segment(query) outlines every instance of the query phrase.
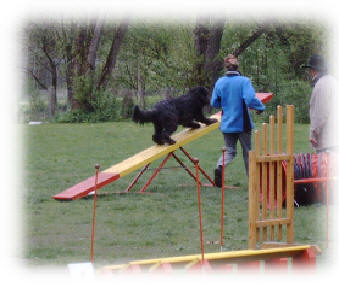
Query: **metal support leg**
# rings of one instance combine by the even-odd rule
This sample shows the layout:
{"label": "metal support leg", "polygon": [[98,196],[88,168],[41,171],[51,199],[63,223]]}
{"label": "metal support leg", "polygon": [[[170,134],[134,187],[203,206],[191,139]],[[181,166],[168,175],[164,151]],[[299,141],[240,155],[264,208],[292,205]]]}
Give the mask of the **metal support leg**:
{"label": "metal support leg", "polygon": [[[210,182],[213,186],[216,186],[215,182],[213,180],[200,166],[199,164],[199,170]],[[186,150],[182,147],[178,148],[189,158],[192,163],[194,163],[194,160]]]}
{"label": "metal support leg", "polygon": [[151,177],[146,183],[144,186],[140,191],[140,193],[144,193],[147,188],[155,177],[160,171],[167,162],[168,160],[173,154],[171,151],[162,162],[160,165],[155,171]]}
{"label": "metal support leg", "polygon": [[129,192],[138,181],[143,174],[148,168],[150,165],[150,163],[144,166],[144,167],[134,179],[130,185],[129,185],[125,191],[125,192]]}
{"label": "metal support leg", "polygon": [[196,182],[196,178],[195,176],[187,166],[173,153],[172,154],[172,155],[177,161],[188,173]]}

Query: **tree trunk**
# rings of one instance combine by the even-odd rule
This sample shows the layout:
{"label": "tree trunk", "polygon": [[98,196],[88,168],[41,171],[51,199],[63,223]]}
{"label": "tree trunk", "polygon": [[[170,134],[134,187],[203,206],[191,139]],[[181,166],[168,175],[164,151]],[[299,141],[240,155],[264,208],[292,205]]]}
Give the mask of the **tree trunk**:
{"label": "tree trunk", "polygon": [[88,67],[86,72],[87,78],[90,84],[90,87],[88,91],[86,96],[90,101],[91,102],[95,99],[93,94],[95,87],[95,64],[97,56],[97,53],[102,33],[103,23],[101,20],[98,20],[95,25],[93,36],[91,39],[89,46],[87,60],[87,67]]}
{"label": "tree trunk", "polygon": [[49,89],[49,117],[54,117],[55,115],[57,103],[56,89],[57,87],[57,74],[56,65],[53,65],[53,70],[52,68],[51,75],[52,79],[51,82],[51,86]]}
{"label": "tree trunk", "polygon": [[222,70],[222,62],[218,61],[217,57],[219,52],[224,26],[224,19],[217,19],[214,23],[210,23],[210,19],[206,18],[202,18],[198,20],[194,33],[195,47],[197,60],[194,69],[194,76],[198,85],[202,86],[213,87],[216,80],[217,80],[219,72]]}
{"label": "tree trunk", "polygon": [[109,54],[106,60],[106,62],[100,77],[97,87],[99,89],[104,89],[106,88],[113,70],[115,67],[117,55],[119,51],[124,37],[127,31],[128,27],[128,23],[125,21],[120,24],[120,25],[116,32],[113,40],[112,43]]}
{"label": "tree trunk", "polygon": [[57,83],[57,66],[49,53],[49,46],[52,45],[50,42],[48,42],[47,38],[44,37],[42,43],[42,48],[44,53],[47,58],[50,69],[51,77],[51,86],[49,90],[49,117],[54,117],[55,115],[56,108],[57,104],[57,97],[56,93]]}
{"label": "tree trunk", "polygon": [[205,62],[204,68],[207,74],[207,83],[210,88],[213,88],[216,81],[217,81],[219,74],[223,69],[223,61],[217,58],[221,44],[221,41],[223,33],[224,25],[224,21],[220,21],[212,25],[210,29],[210,35],[206,51]]}
{"label": "tree trunk", "polygon": [[74,57],[72,51],[72,44],[70,43],[68,43],[66,47],[66,62],[67,60],[66,67],[66,76],[67,96],[67,109],[68,111],[72,110],[73,102],[73,88],[74,82],[73,84],[74,68]]}
{"label": "tree trunk", "polygon": [[126,91],[127,92],[123,95],[122,110],[122,117],[126,119],[131,117],[132,116],[133,108],[133,90],[130,89]]}
{"label": "tree trunk", "polygon": [[137,93],[138,101],[142,109],[145,109],[145,95],[143,85],[143,79],[141,71],[141,53],[140,53],[138,58],[137,71],[137,78],[138,88]]}
{"label": "tree trunk", "polygon": [[83,75],[84,75],[86,66],[85,63],[87,62],[85,49],[86,45],[85,43],[87,38],[87,29],[84,27],[79,27],[79,30],[76,42],[76,50],[75,54],[76,56],[75,61],[76,71],[78,76]]}
{"label": "tree trunk", "polygon": [[193,75],[198,85],[203,86],[205,83],[205,74],[203,69],[205,61],[205,56],[207,48],[207,46],[209,38],[209,29],[205,26],[207,26],[207,22],[205,18],[199,20],[194,31],[194,37],[195,49],[196,59],[194,67],[194,71]]}
{"label": "tree trunk", "polygon": [[[197,60],[194,69],[194,73],[195,81],[200,85],[212,88],[217,80],[220,73],[223,69],[223,60],[218,58],[224,27],[224,19],[218,19],[212,23],[208,18],[200,18],[194,30],[195,49]],[[234,50],[233,54],[237,57],[268,29],[263,25],[259,25],[257,30],[243,42],[242,42],[238,48]]]}
{"label": "tree trunk", "polygon": [[93,71],[95,70],[95,63],[99,46],[100,41],[102,33],[103,23],[103,21],[99,19],[96,23],[95,25],[94,32],[92,39],[89,46],[88,59],[87,57],[88,65],[90,70]]}
{"label": "tree trunk", "polygon": [[[95,85],[94,83],[95,81],[94,77],[95,71],[95,63],[102,33],[103,23],[100,19],[94,24],[90,24],[89,28],[84,27],[80,27],[76,43],[76,53],[74,66],[73,69],[70,65],[70,72],[75,70],[76,72],[77,81],[72,83],[73,88],[73,92],[78,95],[78,99],[74,99],[72,96],[72,109],[84,109],[88,111],[93,111],[93,107],[91,104],[91,100],[93,100],[93,93]],[[86,86],[86,89],[83,89],[83,86]]]}

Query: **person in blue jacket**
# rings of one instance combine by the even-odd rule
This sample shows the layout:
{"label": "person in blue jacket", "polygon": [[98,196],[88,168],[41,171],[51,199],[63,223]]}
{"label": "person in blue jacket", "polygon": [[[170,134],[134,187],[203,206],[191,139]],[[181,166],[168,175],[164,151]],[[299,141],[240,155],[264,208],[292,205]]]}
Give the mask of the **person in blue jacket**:
{"label": "person in blue jacket", "polygon": [[[237,59],[234,55],[230,54],[224,60],[227,71],[225,76],[220,77],[217,81],[213,90],[210,104],[213,107],[222,109],[222,114],[220,128],[223,134],[226,148],[225,161],[225,165],[229,164],[237,154],[237,142],[240,141],[243,153],[243,157],[247,176],[248,176],[248,153],[251,148],[251,130],[255,127],[251,119],[249,108],[256,110],[258,115],[259,114],[266,109],[260,100],[256,98],[256,94],[249,78],[240,75],[238,71],[239,64]],[[220,157],[217,163],[217,167],[215,171],[215,182],[218,187],[221,187],[222,163],[222,157]]]}

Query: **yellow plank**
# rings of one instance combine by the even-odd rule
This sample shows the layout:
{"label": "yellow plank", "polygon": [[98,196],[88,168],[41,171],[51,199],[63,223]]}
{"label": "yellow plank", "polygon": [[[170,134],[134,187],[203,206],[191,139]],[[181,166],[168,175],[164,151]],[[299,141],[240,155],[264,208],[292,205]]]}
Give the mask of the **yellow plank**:
{"label": "yellow plank", "polygon": [[210,117],[218,119],[218,122],[212,124],[207,126],[204,124],[200,124],[202,128],[196,129],[185,129],[171,137],[176,140],[176,144],[168,146],[166,145],[162,146],[156,145],[152,146],[141,152],[136,154],[133,156],[103,171],[103,172],[114,173],[120,174],[120,178],[134,171],[139,169],[149,163],[163,157],[169,153],[175,151],[180,147],[205,135],[218,128],[220,120],[220,115],[216,114]]}
{"label": "yellow plank", "polygon": [[[243,259],[245,258],[252,259],[269,257],[275,255],[288,257],[296,253],[301,252],[312,247],[311,245],[297,245],[293,246],[270,248],[266,249],[254,250],[245,250],[224,252],[208,253],[204,255],[205,259],[211,261],[216,260],[220,260]],[[169,264],[182,263],[188,263],[193,261],[197,261],[201,260],[201,254],[195,254],[193,255],[174,257],[160,258],[140,260],[130,262],[129,265],[149,265],[169,263]],[[117,269],[116,265],[110,265],[103,267],[106,269]],[[126,266],[124,265],[117,265],[120,266]]]}

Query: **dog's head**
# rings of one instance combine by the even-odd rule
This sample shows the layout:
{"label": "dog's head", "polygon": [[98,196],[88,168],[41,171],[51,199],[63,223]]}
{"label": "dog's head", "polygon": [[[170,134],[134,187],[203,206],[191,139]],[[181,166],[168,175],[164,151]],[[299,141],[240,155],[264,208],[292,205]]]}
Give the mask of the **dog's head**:
{"label": "dog's head", "polygon": [[209,105],[210,101],[210,97],[209,96],[210,92],[207,88],[200,86],[197,87],[194,87],[189,90],[188,94],[192,96],[199,102],[201,106]]}

